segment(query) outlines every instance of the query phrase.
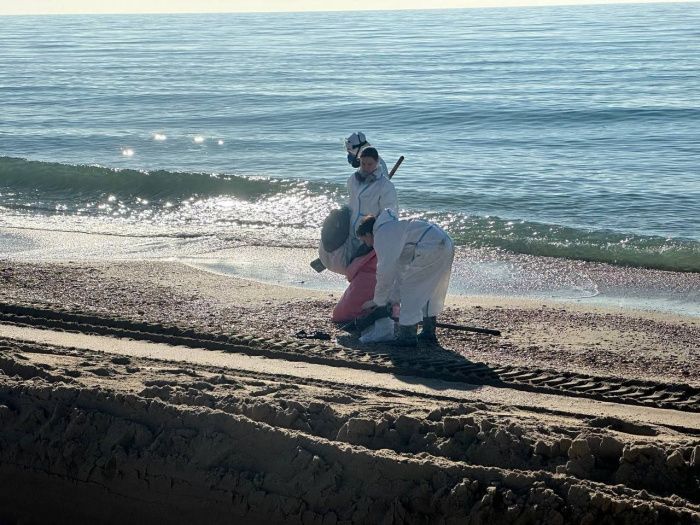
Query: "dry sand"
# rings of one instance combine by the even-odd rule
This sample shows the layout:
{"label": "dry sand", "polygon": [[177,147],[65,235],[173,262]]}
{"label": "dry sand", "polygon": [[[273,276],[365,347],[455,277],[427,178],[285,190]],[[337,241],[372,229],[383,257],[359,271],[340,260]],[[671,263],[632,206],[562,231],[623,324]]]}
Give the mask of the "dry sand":
{"label": "dry sand", "polygon": [[[32,264],[0,261],[0,522],[26,522],[320,523],[700,523],[700,375],[698,353],[700,319],[693,317],[494,299],[451,298],[443,321],[502,329],[501,338],[445,330],[438,332],[443,348],[422,348],[404,356],[363,345],[328,322],[329,313],[339,294],[275,286],[202,272],[181,264],[160,262]],[[469,368],[476,362],[506,378],[516,369],[513,382],[459,382],[454,370],[437,369],[431,360]],[[678,391],[642,397],[639,385],[668,385]],[[294,338],[299,330],[326,332],[331,342]]]}

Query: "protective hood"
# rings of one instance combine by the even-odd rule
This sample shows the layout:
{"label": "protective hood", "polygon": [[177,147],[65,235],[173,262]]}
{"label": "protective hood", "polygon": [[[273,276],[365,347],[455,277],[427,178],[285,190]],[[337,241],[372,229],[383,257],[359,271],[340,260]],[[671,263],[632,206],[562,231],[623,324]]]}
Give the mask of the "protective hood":
{"label": "protective hood", "polygon": [[380,165],[374,171],[370,173],[366,173],[361,170],[357,170],[354,174],[358,182],[365,183],[370,183],[375,181],[382,177],[383,175]]}
{"label": "protective hood", "polygon": [[398,214],[394,210],[387,208],[381,212],[379,216],[377,217],[373,228],[373,232],[375,233],[384,225],[391,222],[398,222]]}
{"label": "protective hood", "polygon": [[364,133],[360,132],[355,132],[350,135],[345,141],[346,150],[350,153],[359,153],[358,149],[368,145],[368,142]]}
{"label": "protective hood", "polygon": [[348,163],[352,165],[355,168],[359,168],[361,163],[360,160],[360,155],[361,151],[370,145],[363,132],[357,132],[352,134],[347,138],[345,140],[345,145],[347,153],[347,157]]}

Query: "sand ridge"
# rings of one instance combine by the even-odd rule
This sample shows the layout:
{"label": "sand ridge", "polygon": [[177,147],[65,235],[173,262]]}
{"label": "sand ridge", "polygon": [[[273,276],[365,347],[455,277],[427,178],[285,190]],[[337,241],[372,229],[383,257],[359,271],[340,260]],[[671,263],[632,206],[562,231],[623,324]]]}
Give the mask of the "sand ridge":
{"label": "sand ridge", "polygon": [[176,523],[193,519],[192,513],[217,522],[236,516],[245,523],[278,522],[329,522],[391,523],[469,519],[477,523],[515,523],[523,519],[549,523],[595,523],[609,515],[618,520],[694,522],[700,518],[700,493],[696,484],[700,441],[662,426],[637,424],[621,420],[529,413],[483,402],[459,403],[348,386],[299,383],[274,375],[236,372],[217,368],[4,340],[0,346],[3,374],[0,378],[2,474],[6,482],[18,472],[42,479],[49,473],[61,482],[100,487],[105,493],[93,502],[81,500],[80,508],[65,514],[67,520],[78,515],[104,520],[104,499],[111,501],[111,509],[142,517],[153,511]]}

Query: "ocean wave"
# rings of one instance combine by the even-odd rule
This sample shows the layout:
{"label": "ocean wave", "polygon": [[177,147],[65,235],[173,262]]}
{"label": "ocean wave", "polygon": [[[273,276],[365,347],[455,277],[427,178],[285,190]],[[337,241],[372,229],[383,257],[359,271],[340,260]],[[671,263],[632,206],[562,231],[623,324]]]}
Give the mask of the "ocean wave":
{"label": "ocean wave", "polygon": [[0,187],[7,192],[20,192],[32,195],[40,195],[68,201],[77,199],[96,198],[106,195],[127,199],[137,197],[141,199],[158,201],[177,200],[193,197],[205,197],[225,195],[251,201],[289,191],[302,185],[299,181],[194,172],[144,171],[88,165],[74,165],[50,162],[35,161],[10,157],[0,157]]}
{"label": "ocean wave", "polygon": [[[50,230],[58,228],[89,233],[114,234],[137,237],[215,238],[225,244],[230,240],[255,242],[262,236],[267,244],[281,246],[289,242],[288,235],[311,246],[325,216],[344,199],[339,185],[323,182],[182,172],[121,170],[95,166],[61,164],[0,157],[0,217],[0,224],[6,227],[31,227]],[[510,220],[500,217],[471,215],[457,207],[458,203],[436,197],[432,200],[425,194],[412,199],[412,192],[405,192],[403,215],[434,221],[444,227],[459,245],[481,248],[494,248],[516,253],[672,271],[700,273],[700,241],[687,238],[675,238],[523,220]],[[198,205],[179,206],[170,202],[185,201],[193,197],[200,201]],[[117,205],[105,205],[106,196],[116,196]],[[76,204],[91,198],[102,202],[86,206]],[[150,201],[146,207],[133,204],[136,198]],[[438,208],[426,207],[426,202]],[[128,205],[118,201],[131,201]]]}
{"label": "ocean wave", "polygon": [[434,124],[439,123],[452,128],[465,125],[480,127],[487,123],[491,127],[505,123],[509,125],[536,126],[578,127],[585,128],[592,125],[602,125],[619,122],[646,122],[650,124],[666,123],[674,125],[683,122],[696,122],[700,116],[700,110],[693,108],[618,107],[604,108],[593,107],[587,108],[560,107],[534,108],[493,107],[489,108],[477,107],[465,107],[461,104],[449,101],[445,102],[434,102],[430,105],[420,108],[404,107],[387,109],[387,114],[399,112],[404,115],[405,120],[416,125]]}
{"label": "ocean wave", "polygon": [[671,271],[700,273],[700,242],[690,239],[682,239],[571,227],[527,221],[512,221],[494,217],[466,217],[431,214],[436,222],[442,223],[455,239],[456,244],[477,247],[492,247],[522,254],[604,263],[620,266],[626,266]]}

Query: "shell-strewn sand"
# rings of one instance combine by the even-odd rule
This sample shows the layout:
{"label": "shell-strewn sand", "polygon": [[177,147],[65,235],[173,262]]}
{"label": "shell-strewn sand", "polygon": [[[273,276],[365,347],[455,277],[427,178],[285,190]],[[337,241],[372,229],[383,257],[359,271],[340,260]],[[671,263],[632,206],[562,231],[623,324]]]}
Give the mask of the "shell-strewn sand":
{"label": "shell-strewn sand", "polygon": [[[699,413],[432,380],[391,374],[389,368],[343,367],[338,360],[305,360],[302,351],[291,362],[281,357],[238,356],[234,345],[227,351],[174,347],[93,335],[38,331],[19,322],[0,326],[0,520],[52,522],[301,523],[700,523],[700,418]],[[286,342],[315,343],[293,337],[298,330],[328,332],[334,346],[371,359],[375,351],[335,328],[327,319],[338,295],[274,286],[201,272],[177,263],[13,263],[0,263],[0,303],[56,312],[87,314],[97,319],[117,319],[134,326],[174,326],[202,335],[248,334]],[[700,386],[698,350],[700,322],[697,318],[635,312],[594,310],[552,304],[452,298],[443,321],[502,329],[503,338],[441,330],[441,346],[474,362],[612,377]],[[419,350],[429,363],[430,348]]]}

